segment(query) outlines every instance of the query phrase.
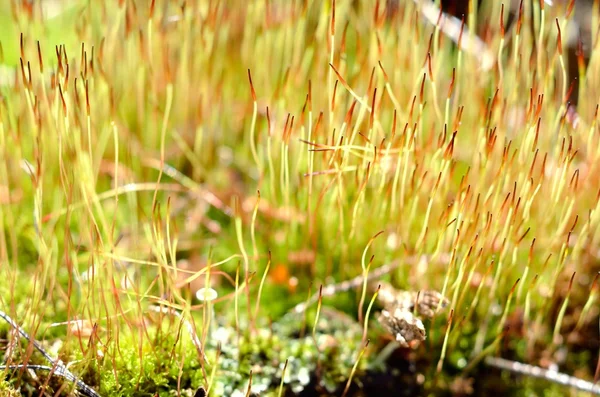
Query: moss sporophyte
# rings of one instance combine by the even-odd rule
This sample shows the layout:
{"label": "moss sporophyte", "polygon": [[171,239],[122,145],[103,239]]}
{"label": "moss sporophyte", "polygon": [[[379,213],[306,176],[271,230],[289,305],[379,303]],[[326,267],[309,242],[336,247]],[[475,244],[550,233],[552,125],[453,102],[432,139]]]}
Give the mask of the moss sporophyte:
{"label": "moss sporophyte", "polygon": [[297,1],[14,0],[0,2],[0,396],[276,396],[485,395],[562,395],[599,392],[600,152],[600,39],[600,1],[585,0],[459,1],[309,0]]}

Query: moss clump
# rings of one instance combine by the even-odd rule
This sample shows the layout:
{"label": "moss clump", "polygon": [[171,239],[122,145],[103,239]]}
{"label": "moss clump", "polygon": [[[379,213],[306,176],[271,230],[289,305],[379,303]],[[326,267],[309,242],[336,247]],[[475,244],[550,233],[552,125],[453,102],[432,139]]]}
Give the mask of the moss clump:
{"label": "moss clump", "polygon": [[19,391],[14,389],[10,386],[9,382],[3,380],[1,381],[0,382],[0,394],[6,397],[16,397],[22,395],[18,392]]}

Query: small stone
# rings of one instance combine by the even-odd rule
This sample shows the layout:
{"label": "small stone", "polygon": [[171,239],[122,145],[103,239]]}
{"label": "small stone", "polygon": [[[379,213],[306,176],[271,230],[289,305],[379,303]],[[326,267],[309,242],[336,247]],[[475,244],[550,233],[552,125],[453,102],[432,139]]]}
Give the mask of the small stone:
{"label": "small stone", "polygon": [[390,311],[386,310],[382,310],[379,321],[395,338],[400,345],[404,347],[409,347],[409,344],[414,341],[422,341],[426,339],[426,334],[424,326],[421,320],[414,316],[411,312],[403,310],[403,308],[398,307]]}
{"label": "small stone", "polygon": [[303,367],[301,368],[300,368],[297,375],[298,381],[299,381],[301,385],[305,386],[309,384],[310,382],[310,373],[308,369],[309,368]]}

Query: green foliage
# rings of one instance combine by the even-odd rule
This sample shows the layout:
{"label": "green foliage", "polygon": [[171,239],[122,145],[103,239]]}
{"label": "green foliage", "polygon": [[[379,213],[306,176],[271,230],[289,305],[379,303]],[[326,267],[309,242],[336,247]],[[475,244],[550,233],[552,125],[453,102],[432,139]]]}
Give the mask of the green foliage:
{"label": "green foliage", "polygon": [[20,394],[17,390],[13,389],[7,381],[2,380],[1,382],[0,380],[0,392],[2,396],[9,397],[15,397],[20,396]]}

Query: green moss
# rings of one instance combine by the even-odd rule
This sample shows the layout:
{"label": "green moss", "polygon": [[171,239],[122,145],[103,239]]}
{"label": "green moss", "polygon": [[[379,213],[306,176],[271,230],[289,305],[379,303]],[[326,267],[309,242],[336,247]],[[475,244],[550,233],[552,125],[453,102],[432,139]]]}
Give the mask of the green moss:
{"label": "green moss", "polygon": [[21,395],[18,391],[14,389],[10,386],[9,382],[3,380],[1,381],[0,382],[0,393],[2,396],[9,397],[16,397]]}

